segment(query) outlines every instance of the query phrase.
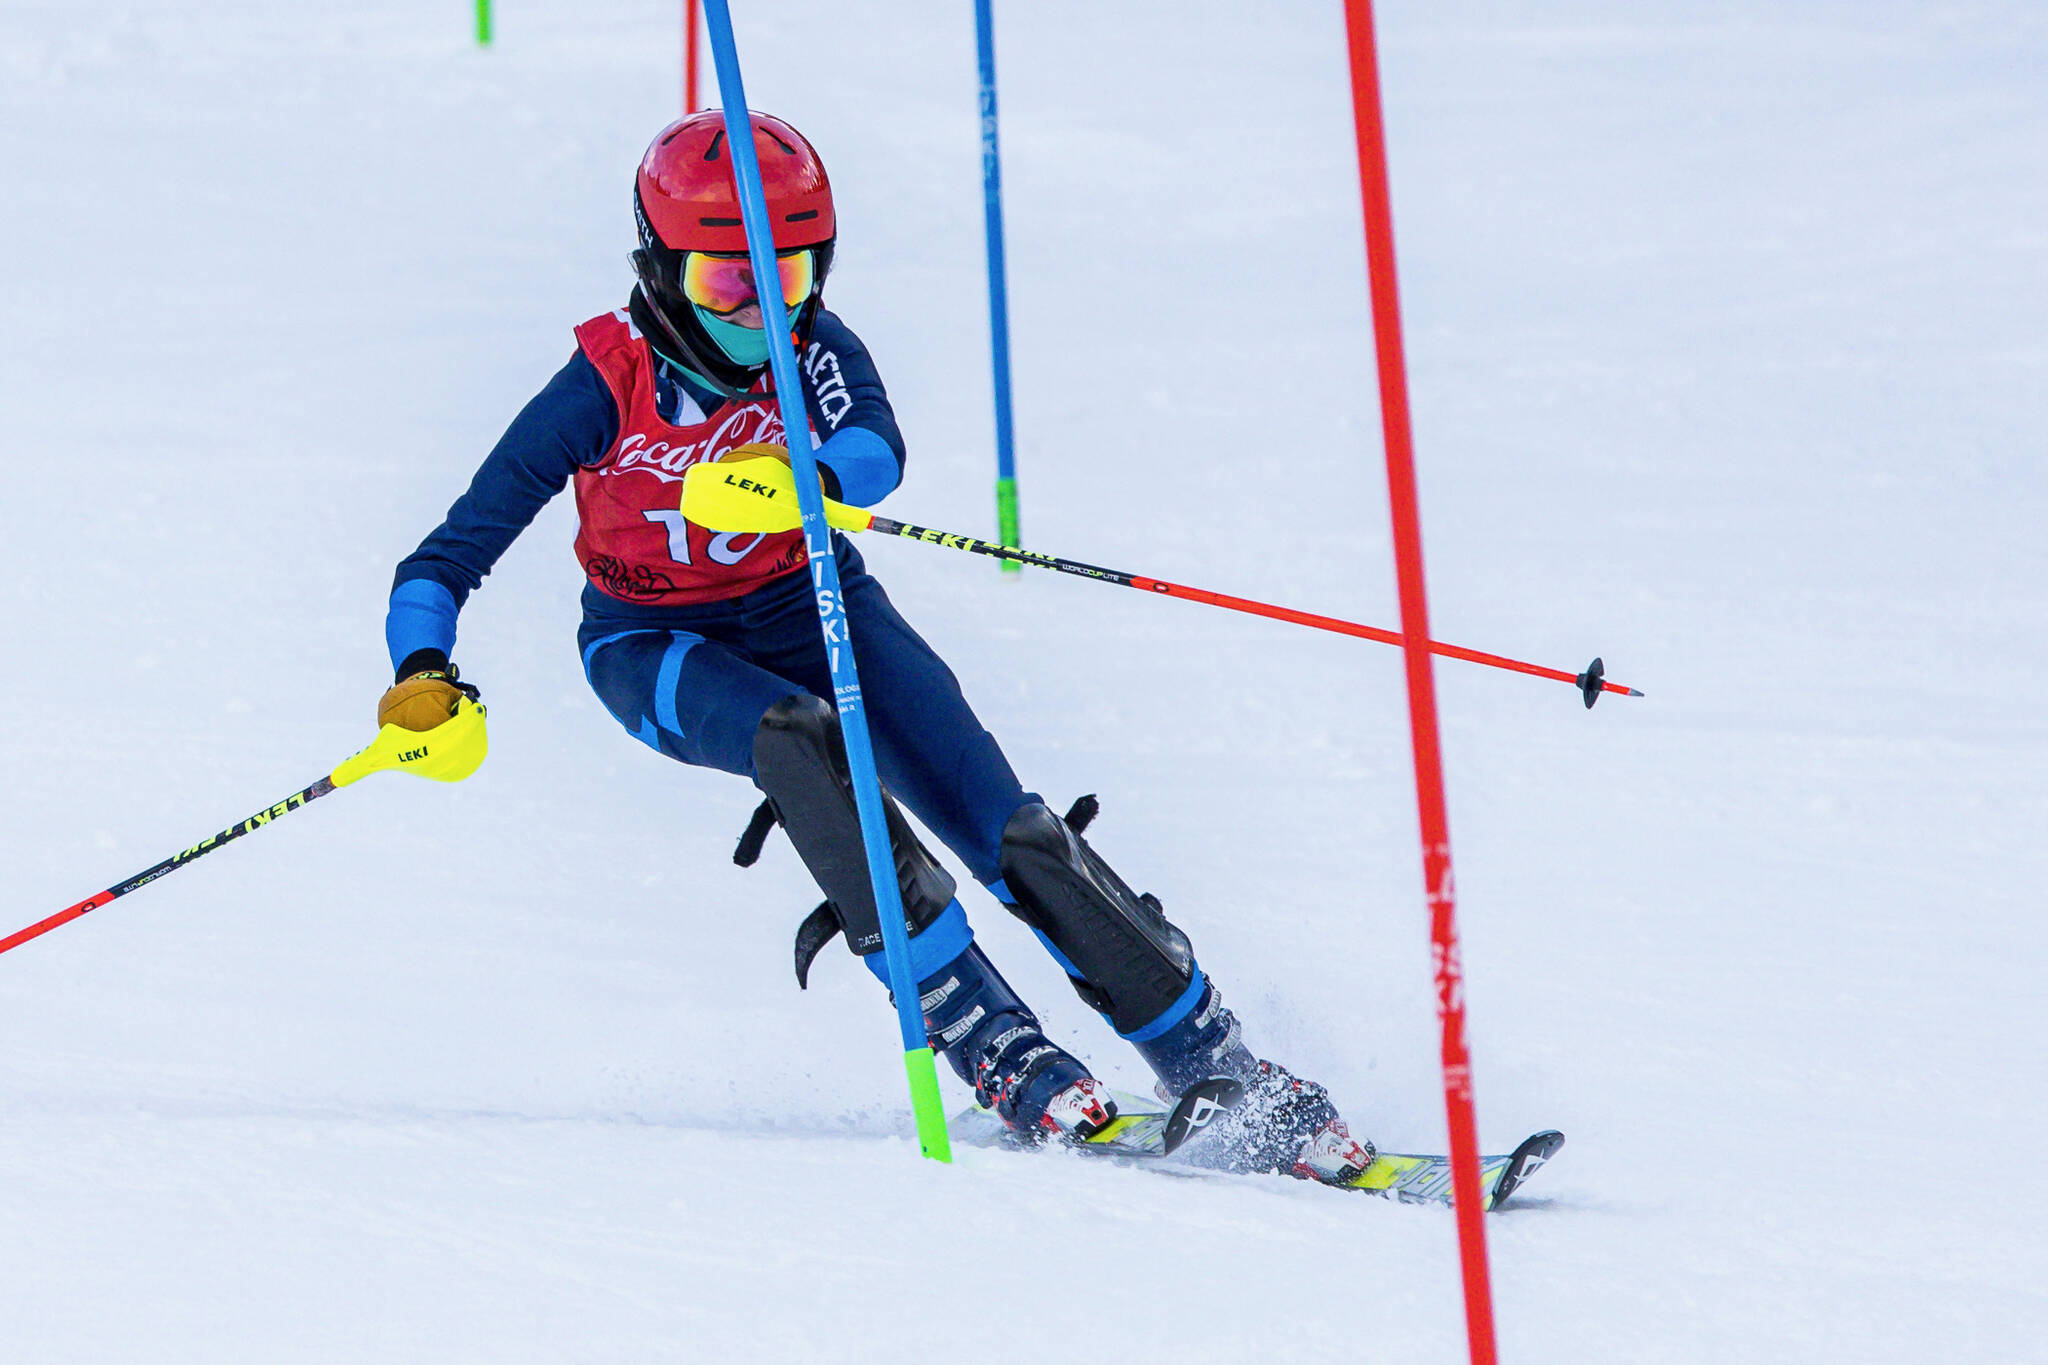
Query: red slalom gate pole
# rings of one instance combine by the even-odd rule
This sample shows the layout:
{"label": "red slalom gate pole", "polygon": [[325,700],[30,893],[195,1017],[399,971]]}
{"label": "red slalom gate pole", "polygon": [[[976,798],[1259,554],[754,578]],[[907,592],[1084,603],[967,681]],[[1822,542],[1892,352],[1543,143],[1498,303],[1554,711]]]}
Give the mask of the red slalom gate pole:
{"label": "red slalom gate pole", "polygon": [[1455,919],[1455,893],[1434,689],[1423,556],[1403,350],[1382,109],[1370,0],[1346,0],[1346,17],[1366,243],[1393,528],[1420,823],[1426,899],[1429,908],[1441,1037],[1441,1056],[1470,1356],[1474,1365],[1493,1365],[1496,1351],[1483,1216],[1470,1058],[1466,1040],[1462,970]]}
{"label": "red slalom gate pole", "polygon": [[685,114],[697,112],[699,108],[698,96],[699,36],[700,25],[698,0],[682,0],[682,19],[684,35],[683,101]]}

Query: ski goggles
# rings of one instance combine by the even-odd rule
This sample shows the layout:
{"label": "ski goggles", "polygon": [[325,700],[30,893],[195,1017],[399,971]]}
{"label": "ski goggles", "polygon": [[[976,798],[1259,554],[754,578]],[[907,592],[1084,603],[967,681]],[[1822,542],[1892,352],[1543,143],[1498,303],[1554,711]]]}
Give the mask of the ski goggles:
{"label": "ski goggles", "polygon": [[[685,254],[681,269],[682,294],[691,303],[715,315],[729,315],[758,300],[751,261],[745,253],[731,255],[690,251]],[[792,311],[808,299],[816,286],[816,252],[809,247],[778,254],[777,263],[783,301]]]}

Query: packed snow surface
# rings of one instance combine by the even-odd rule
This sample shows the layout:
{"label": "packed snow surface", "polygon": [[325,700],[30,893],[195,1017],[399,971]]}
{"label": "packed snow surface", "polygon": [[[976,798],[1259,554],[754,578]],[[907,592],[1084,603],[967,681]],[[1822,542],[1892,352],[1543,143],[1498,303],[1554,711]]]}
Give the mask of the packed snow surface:
{"label": "packed snow surface", "polygon": [[[1562,1127],[1566,1151],[1487,1229],[1506,1361],[2025,1360],[2048,1334],[2043,1178],[2048,596],[2048,20],[2035,2],[1386,2],[1382,54],[1434,621],[1439,638],[1575,670],[1594,654],[1648,697],[1583,709],[1567,687],[1452,662],[1438,667],[1483,1145]],[[582,681],[566,497],[517,544],[464,614],[458,658],[491,705],[491,760],[458,788],[385,777],[340,792],[0,961],[0,1359],[30,1362],[1071,1359],[1456,1361],[1464,1350],[1452,1219],[1274,1179],[1166,1179],[1055,1154],[916,1159],[892,1019],[872,979],[835,948],[797,992],[790,935],[817,893],[781,838],[751,872],[728,860],[755,796],[745,782],[667,763],[623,734]],[[310,782],[369,738],[391,567],[433,526],[509,418],[570,353],[569,326],[624,299],[632,166],[679,101],[675,3],[507,0],[485,53],[462,5],[10,2],[0,12],[1,569],[9,644],[0,806],[8,932],[79,900]],[[1396,620],[1339,5],[1034,3],[997,16],[1026,542],[1074,558],[1387,626]],[[1097,846],[1186,926],[1258,1050],[1320,1080],[1383,1148],[1434,1151],[1445,1142],[1399,653],[1380,646],[886,540],[865,554],[1046,799],[1103,794]],[[785,2],[739,15],[752,101],[809,131],[831,166],[843,228],[830,298],[876,353],[913,451],[894,517],[987,534],[993,470],[971,6]],[[1058,1035],[1123,1087],[1146,1079],[1020,927],[970,887],[981,939]]]}

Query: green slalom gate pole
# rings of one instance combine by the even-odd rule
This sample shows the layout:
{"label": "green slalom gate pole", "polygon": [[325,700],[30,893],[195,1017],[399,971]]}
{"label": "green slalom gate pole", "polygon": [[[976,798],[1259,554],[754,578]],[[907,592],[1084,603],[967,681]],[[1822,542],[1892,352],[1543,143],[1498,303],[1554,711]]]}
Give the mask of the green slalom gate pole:
{"label": "green slalom gate pole", "polygon": [[944,1162],[952,1159],[932,1050],[927,1040],[901,900],[831,538],[775,254],[775,248],[741,76],[727,0],[703,0],[708,33],[758,299],[770,346],[770,363],[794,473],[809,565],[884,946],[886,969],[896,1009],[917,1132],[923,1156]]}
{"label": "green slalom gate pole", "polygon": [[475,9],[476,41],[480,47],[488,47],[492,40],[492,0],[476,0]]}

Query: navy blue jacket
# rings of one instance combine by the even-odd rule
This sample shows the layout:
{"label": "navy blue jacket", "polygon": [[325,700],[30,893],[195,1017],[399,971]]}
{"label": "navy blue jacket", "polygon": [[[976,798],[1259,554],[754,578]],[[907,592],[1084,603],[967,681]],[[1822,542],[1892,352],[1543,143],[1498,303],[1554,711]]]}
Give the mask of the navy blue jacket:
{"label": "navy blue jacket", "polygon": [[[579,349],[515,418],[442,522],[397,568],[385,631],[394,669],[421,648],[452,652],[459,610],[504,552],[551,498],[562,491],[577,468],[599,463],[617,439],[622,414],[603,378]],[[899,485],[906,449],[881,379],[863,343],[835,314],[820,308],[800,363],[808,418],[824,439],[816,453],[829,494],[856,505],[871,506]],[[723,401],[665,363],[657,362],[657,404],[664,418],[674,419],[685,392],[709,415]],[[592,603],[611,614],[633,607],[621,602]]]}

